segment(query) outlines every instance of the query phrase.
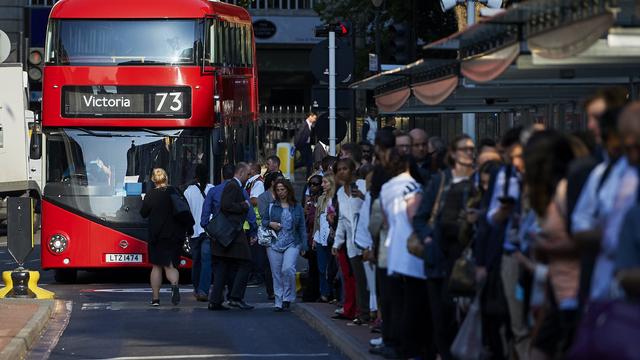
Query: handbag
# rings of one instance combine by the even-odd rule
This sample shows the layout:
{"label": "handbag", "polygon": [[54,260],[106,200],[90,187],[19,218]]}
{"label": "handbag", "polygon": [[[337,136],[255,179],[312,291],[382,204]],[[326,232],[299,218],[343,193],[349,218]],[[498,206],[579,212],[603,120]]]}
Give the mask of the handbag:
{"label": "handbag", "polygon": [[210,238],[217,242],[224,247],[228,247],[235,238],[240,230],[238,227],[228,220],[228,218],[220,211],[206,226],[204,230]]}
{"label": "handbag", "polygon": [[621,299],[590,303],[586,312],[577,330],[573,344],[566,358],[573,359],[637,359],[640,352],[640,315],[640,303]]}
{"label": "handbag", "polygon": [[477,296],[471,305],[471,306],[452,344],[450,351],[455,359],[464,360],[476,360],[488,358],[485,353],[482,341],[482,319],[480,309],[479,299]]}
{"label": "handbag", "polygon": [[[258,244],[265,247],[270,245],[276,240],[277,236],[274,230],[270,228],[261,225],[258,228],[257,236],[258,240]],[[269,205],[268,214],[270,220],[271,214],[271,210],[274,203],[270,203]]]}
{"label": "handbag", "polygon": [[452,269],[448,284],[449,290],[453,295],[468,296],[472,296],[475,292],[476,288],[475,267],[475,263],[472,256],[471,248],[468,245],[463,251],[461,256],[455,261]]}
{"label": "handbag", "polygon": [[[409,253],[415,256],[422,258],[424,253],[425,245],[423,239],[420,239],[418,235],[414,232],[412,232],[407,241],[407,249]],[[441,198],[443,192],[445,180],[445,174],[441,173],[440,183],[437,195],[432,209],[430,218],[428,222],[429,226],[433,228],[439,210]]]}

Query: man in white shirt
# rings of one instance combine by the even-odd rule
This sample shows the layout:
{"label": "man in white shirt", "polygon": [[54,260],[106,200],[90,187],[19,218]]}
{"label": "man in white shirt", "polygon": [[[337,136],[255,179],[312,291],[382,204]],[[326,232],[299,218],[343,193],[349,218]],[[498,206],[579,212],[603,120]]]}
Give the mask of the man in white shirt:
{"label": "man in white shirt", "polygon": [[255,162],[250,165],[250,177],[245,187],[249,195],[250,201],[252,206],[257,207],[258,197],[265,191],[263,178],[261,174],[262,168],[259,162]]}
{"label": "man in white shirt", "polygon": [[[194,288],[194,295],[198,301],[207,301],[207,296],[211,282],[212,275],[211,250],[210,241],[200,224],[200,221],[195,221],[193,228],[193,233],[190,244],[192,259],[192,280]],[[206,195],[214,186],[209,183],[208,169],[202,164],[198,164],[195,169],[196,177],[196,183],[191,185],[185,190],[184,195],[189,205],[192,215],[194,219],[200,219]]]}

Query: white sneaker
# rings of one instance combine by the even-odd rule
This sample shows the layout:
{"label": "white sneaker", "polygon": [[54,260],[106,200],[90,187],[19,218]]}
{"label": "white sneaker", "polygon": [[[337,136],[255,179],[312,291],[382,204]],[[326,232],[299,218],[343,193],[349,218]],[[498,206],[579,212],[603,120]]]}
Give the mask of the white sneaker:
{"label": "white sneaker", "polygon": [[383,345],[383,341],[382,337],[378,337],[378,338],[371,339],[369,342],[370,346],[374,347],[378,347]]}
{"label": "white sneaker", "polygon": [[344,313],[344,307],[343,309],[342,307],[337,309],[333,312],[337,315],[343,315]]}

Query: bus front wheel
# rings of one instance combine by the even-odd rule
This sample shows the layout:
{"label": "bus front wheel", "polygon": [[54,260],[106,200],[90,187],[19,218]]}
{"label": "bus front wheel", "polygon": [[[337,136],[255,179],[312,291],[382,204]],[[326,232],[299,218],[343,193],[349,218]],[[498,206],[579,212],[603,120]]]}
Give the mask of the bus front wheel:
{"label": "bus front wheel", "polygon": [[55,275],[54,277],[56,282],[60,283],[71,284],[75,283],[77,279],[77,270],[75,269],[56,269],[55,271]]}

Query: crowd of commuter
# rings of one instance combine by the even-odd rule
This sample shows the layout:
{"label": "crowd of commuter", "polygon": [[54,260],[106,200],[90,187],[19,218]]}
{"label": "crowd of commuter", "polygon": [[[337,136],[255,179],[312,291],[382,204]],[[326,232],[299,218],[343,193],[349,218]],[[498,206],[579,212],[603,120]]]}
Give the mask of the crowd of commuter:
{"label": "crowd of commuter", "polygon": [[[539,125],[510,128],[500,140],[482,139],[477,143],[466,134],[447,143],[417,128],[405,133],[389,127],[368,127],[362,144],[343,144],[337,157],[325,156],[314,163],[303,194],[296,194],[292,184],[280,174],[278,157],[268,158],[264,175],[260,164],[225,165],[223,184],[213,187],[207,183],[205,167],[198,168],[196,182],[184,192],[196,222],[191,235],[194,294],[198,300],[208,301],[210,310],[228,310],[227,306],[250,309],[244,298],[247,281],[264,284],[277,312],[287,311],[296,300],[296,264],[302,255],[308,262],[302,293],[302,300],[336,304],[334,318],[344,320],[351,326],[367,326],[380,335],[370,340],[370,352],[387,358],[474,359],[637,358],[640,349],[633,337],[640,335],[640,199],[638,168],[640,161],[640,103],[631,102],[623,89],[605,89],[585,101],[584,110],[588,118],[588,131],[567,134]],[[158,303],[159,277],[164,265],[172,285],[178,284],[171,270],[177,262],[166,246],[150,245],[150,260],[156,264],[152,273],[153,303]],[[230,242],[209,238],[206,233],[221,212],[237,230]],[[169,202],[150,195],[145,198],[144,216]],[[307,121],[308,131],[296,140],[308,151],[314,121]],[[304,154],[305,163],[311,160],[310,152]],[[160,230],[150,228],[157,240]],[[229,288],[226,304],[222,290]]]}

